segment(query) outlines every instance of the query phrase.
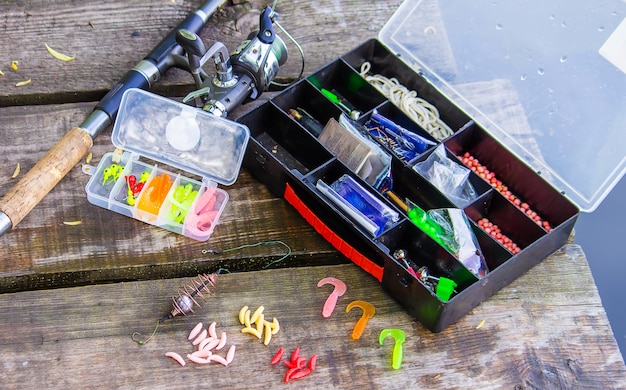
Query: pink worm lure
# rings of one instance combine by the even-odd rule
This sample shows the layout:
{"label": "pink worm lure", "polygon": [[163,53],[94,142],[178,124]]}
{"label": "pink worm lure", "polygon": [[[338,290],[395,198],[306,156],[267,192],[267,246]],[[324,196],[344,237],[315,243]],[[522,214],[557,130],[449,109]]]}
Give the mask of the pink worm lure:
{"label": "pink worm lure", "polygon": [[205,329],[193,340],[192,345],[196,346],[201,343],[201,342],[207,338],[208,331]]}
{"label": "pink worm lure", "polygon": [[171,358],[177,362],[182,366],[185,366],[186,364],[184,360],[178,353],[174,352],[168,352],[164,355]]}
{"label": "pink worm lure", "polygon": [[229,349],[226,356],[226,360],[229,365],[234,359],[235,351],[236,348],[235,345],[232,345]]}
{"label": "pink worm lure", "polygon": [[199,322],[192,330],[189,335],[187,340],[191,340],[195,338],[201,331],[203,327],[203,323],[201,322]]}

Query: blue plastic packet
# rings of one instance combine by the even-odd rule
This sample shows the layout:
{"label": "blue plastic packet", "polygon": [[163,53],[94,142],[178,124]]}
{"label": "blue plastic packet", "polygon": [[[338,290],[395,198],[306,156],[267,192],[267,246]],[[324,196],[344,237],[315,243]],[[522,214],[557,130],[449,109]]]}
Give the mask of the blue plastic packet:
{"label": "blue plastic packet", "polygon": [[318,181],[317,188],[323,192],[333,203],[342,208],[351,219],[356,222],[365,230],[375,237],[381,234],[389,225],[398,221],[400,217],[398,212],[393,209],[377,198],[369,191],[361,185],[349,175],[344,175],[327,187],[322,181]]}
{"label": "blue plastic packet", "polygon": [[368,124],[368,129],[371,135],[380,141],[388,147],[401,159],[407,162],[411,160],[428,149],[430,147],[436,145],[436,143],[425,138],[398,125],[391,120],[376,112],[375,111],[372,115]]}

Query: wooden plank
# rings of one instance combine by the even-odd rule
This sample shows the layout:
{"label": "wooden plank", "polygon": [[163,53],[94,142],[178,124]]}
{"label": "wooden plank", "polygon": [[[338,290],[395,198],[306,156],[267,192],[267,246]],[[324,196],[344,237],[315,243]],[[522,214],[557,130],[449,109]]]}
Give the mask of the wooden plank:
{"label": "wooden plank", "polygon": [[[157,319],[170,309],[169,295],[189,279],[174,279],[14,293],[0,295],[0,359],[3,370],[3,389],[38,387],[55,388],[157,388],[179,389],[207,387],[274,388],[279,386],[287,369],[281,365],[270,367],[270,359],[279,347],[283,347],[287,357],[298,346],[303,356],[319,355],[317,369],[297,384],[303,388],[483,388],[490,389],[625,388],[626,368],[618,350],[583,253],[578,245],[568,245],[478,307],[456,324],[438,334],[431,333],[415,322],[383,291],[375,280],[353,265],[296,268],[221,275],[215,293],[192,315],[165,321],[152,340],[141,347],[130,340],[134,331],[150,334]],[[170,350],[184,355],[194,350],[186,336],[198,321],[217,323],[217,332],[227,332],[228,346],[236,344],[236,357],[230,366],[189,364],[183,368],[163,354]],[[242,333],[237,314],[244,305],[254,311],[262,304],[266,320],[277,318],[281,328],[266,347],[254,336]],[[331,286],[316,287],[318,280],[328,276],[339,278],[349,286],[330,318],[322,318],[321,309]],[[360,314],[358,309],[345,313],[346,304],[357,299],[365,300],[376,306],[376,315],[369,321],[361,340],[351,340],[350,333]],[[392,339],[385,340],[382,346],[377,341],[383,328],[398,328],[407,333],[401,370],[391,369]]]}
{"label": "wooden plank", "polygon": [[[624,367],[581,248],[569,244],[442,333],[432,334],[413,321],[373,279],[353,265],[325,266],[346,261],[284,202],[271,194],[244,170],[235,184],[227,189],[232,200],[209,243],[196,242],[89,204],[83,190],[88,178],[76,167],[44,201],[12,232],[0,238],[4,252],[0,267],[0,292],[41,289],[98,283],[90,286],[0,294],[0,353],[4,389],[44,386],[48,388],[179,388],[217,386],[254,388],[280,386],[285,367],[269,367],[269,359],[280,345],[289,352],[298,346],[307,357],[316,352],[320,357],[316,373],[300,382],[301,387],[400,388],[414,387],[555,388],[626,388]],[[6,74],[0,78],[0,196],[6,193],[14,181],[10,177],[18,161],[25,172],[71,128],[82,122],[99,98],[199,2],[163,1],[38,1],[1,3],[0,67]],[[280,22],[297,38],[307,54],[305,75],[376,34],[402,0],[365,2],[309,1],[279,1]],[[276,265],[288,268],[222,275],[216,293],[195,315],[166,322],[151,342],[141,347],[129,340],[133,330],[149,334],[156,319],[169,310],[169,295],[189,279],[168,279],[227,267],[230,271],[262,269],[285,254],[282,245],[260,245],[220,254],[203,254],[202,249],[223,249],[278,239],[290,245],[293,254]],[[232,366],[180,367],[162,355],[167,351],[188,352],[187,332],[199,320],[216,321],[239,350]],[[234,49],[257,24],[258,12],[266,3],[255,0],[220,10],[201,35],[208,44],[217,39]],[[266,315],[278,318],[283,328],[268,348],[242,332],[235,315],[243,305],[266,307]],[[340,277],[350,287],[331,319],[322,319],[319,312],[329,290],[315,287],[318,280],[326,276]],[[403,367],[398,372],[390,368],[390,340],[380,347],[376,337],[383,327],[398,327],[408,332]],[[355,311],[345,314],[345,305],[353,299],[365,299],[376,305],[378,311],[359,342],[348,337],[359,314]],[[174,69],[159,83],[156,93],[178,98],[192,88],[190,77]],[[301,68],[295,47],[289,41],[290,60],[281,71],[281,78],[293,78]],[[76,61],[63,64],[46,53],[41,36],[55,49],[78,56]],[[95,142],[93,164],[111,147],[108,128]],[[19,72],[10,71],[10,60],[20,60]],[[34,81],[26,87],[13,86],[27,77]],[[81,220],[78,226],[64,226],[63,222]]]}
{"label": "wooden plank", "polygon": [[[228,188],[230,203],[208,244],[196,242],[97,207],[87,203],[84,187],[88,179],[77,165],[61,182],[15,229],[0,238],[0,243],[8,254],[0,264],[0,291],[14,291],[120,280],[186,276],[197,272],[214,270],[226,263],[235,270],[259,269],[282,255],[281,248],[257,247],[218,256],[207,256],[200,252],[208,246],[221,249],[268,240],[283,240],[289,243],[295,255],[304,257],[301,264],[325,264],[347,262],[282,200],[271,194],[244,170],[235,184]],[[4,195],[18,180],[10,178],[18,162],[25,173],[72,127],[81,123],[93,109],[94,102],[1,107],[14,104],[84,101],[100,96],[146,53],[198,3],[174,4],[162,1],[84,2],[79,6],[62,1],[39,2],[33,1],[18,5],[13,3],[0,4],[5,20],[0,29],[4,37],[1,51],[6,64],[12,59],[19,60],[19,70],[15,72],[6,68],[0,83],[0,165],[0,196]],[[366,3],[348,7],[331,1],[316,2],[279,2],[280,21],[302,45],[306,54],[306,74],[352,48],[377,32],[395,9],[394,3]],[[232,49],[253,29],[257,27],[259,11],[265,4],[259,0],[241,5],[229,6],[217,14],[201,35],[206,42],[220,40]],[[192,82],[188,75],[174,72],[160,83],[159,93],[178,92],[166,89],[180,84],[189,91]],[[109,127],[95,141],[92,164],[96,164],[104,153],[112,150]],[[46,52],[40,33],[45,30],[47,43],[61,51],[77,55],[77,60],[67,63],[59,62]],[[294,46],[287,41],[291,58],[281,73],[292,77],[300,71],[300,58]],[[34,82],[26,87],[13,87],[23,77],[33,78]],[[83,221],[79,226],[66,226],[63,221]],[[372,20],[366,29],[360,24],[364,18]],[[240,113],[255,106],[247,103]]]}
{"label": "wooden plank", "polygon": [[[60,0],[51,1],[3,2],[0,6],[0,14],[4,15],[0,28],[3,38],[0,44],[0,68],[5,74],[0,81],[0,106],[99,100],[126,72],[132,68],[173,28],[198,6],[199,1],[158,1],[132,0],[103,2],[92,0],[83,1],[79,4]],[[278,1],[277,10],[280,14],[280,22],[303,47],[306,54],[305,75],[369,38],[376,36],[402,0],[345,3],[328,0],[315,1]],[[209,47],[214,41],[222,41],[231,51],[245,40],[250,32],[258,28],[258,18],[261,10],[268,4],[264,1],[254,0],[235,5],[229,3],[212,18],[200,35]],[[193,81],[190,75],[173,68],[153,89],[160,94],[182,96],[192,88]],[[278,34],[285,39],[291,57],[280,73],[282,78],[294,78],[300,73],[301,61],[296,47],[279,30]],[[76,54],[76,60],[65,63],[54,58],[45,50],[44,41],[54,48],[69,55]],[[30,78],[32,82],[29,86],[15,87],[16,83]],[[19,72],[12,71],[9,64],[14,60],[19,61]]]}
{"label": "wooden plank", "polygon": [[[203,248],[225,249],[261,241],[280,240],[288,242],[296,256],[307,256],[303,264],[326,264],[330,261],[345,262],[287,203],[276,197],[244,170],[234,185],[225,188],[231,197],[219,224],[208,242],[198,242],[112,212],[88,203],[84,188],[89,178],[78,165],[13,231],[0,238],[1,244],[9,255],[0,262],[0,292],[119,280],[182,276],[215,270],[226,263],[234,270],[257,270],[283,255],[285,249],[278,246],[261,246],[221,255],[207,255],[202,253]],[[0,138],[8,141],[0,146],[0,162],[4,184],[0,190],[1,196],[18,180],[10,178],[18,161],[23,172],[31,168],[65,131],[66,124],[86,114],[90,109],[89,104],[66,104],[35,107],[12,107],[0,108],[5,126],[0,128]],[[95,165],[105,153],[115,149],[107,135],[97,139],[92,151]],[[63,221],[82,221],[79,226],[66,226]],[[42,131],[45,127],[50,133],[45,135]]]}

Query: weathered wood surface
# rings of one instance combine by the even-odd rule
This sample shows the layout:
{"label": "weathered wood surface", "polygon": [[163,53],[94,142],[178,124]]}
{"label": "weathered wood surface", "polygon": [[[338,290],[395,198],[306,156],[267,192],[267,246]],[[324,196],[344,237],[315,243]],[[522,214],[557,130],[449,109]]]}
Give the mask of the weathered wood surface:
{"label": "weathered wood surface", "polygon": [[[97,101],[130,69],[134,67],[160,40],[198,5],[199,1],[142,0],[112,1],[105,2],[90,0],[78,2],[37,0],[24,2],[1,2],[0,13],[3,17],[0,27],[3,37],[0,43],[0,69],[5,72],[0,84],[0,106],[27,104]],[[305,75],[369,38],[375,37],[402,1],[282,1],[278,2],[279,21],[302,46],[306,54]],[[258,28],[259,13],[270,1],[252,0],[236,5],[229,3],[214,15],[200,35],[209,47],[214,41],[222,41],[231,51],[240,44],[250,32]],[[173,68],[153,91],[162,94],[184,96],[183,91],[189,91],[193,82],[189,75]],[[283,34],[291,57],[280,71],[283,78],[296,78],[300,71],[301,60],[297,49]],[[47,53],[44,43],[68,55],[76,54],[76,60],[66,63],[55,59]],[[28,87],[15,87],[16,82],[32,79]],[[10,65],[13,60],[19,60],[19,72],[12,71]]]}
{"label": "weathered wood surface", "polygon": [[[268,240],[281,239],[291,244],[298,265],[345,262],[286,202],[273,196],[244,170],[235,184],[227,189],[231,200],[209,243],[199,243],[94,206],[87,201],[84,188],[88,178],[78,165],[14,230],[0,238],[6,259],[0,263],[0,292],[107,281],[185,276],[195,272],[215,270],[221,265],[214,258],[223,260],[233,269],[258,269],[274,258],[275,248],[259,247],[220,256],[207,256],[200,252],[208,246],[221,249]],[[0,4],[0,12],[5,16],[0,28],[4,37],[0,43],[3,75],[0,80],[0,197],[18,181],[10,178],[18,162],[25,173],[71,128],[81,123],[94,107],[93,99],[98,99],[148,52],[199,3],[162,1],[83,2],[79,4],[64,1],[9,3]],[[279,1],[280,22],[301,44],[306,54],[305,75],[376,34],[401,2],[337,2]],[[233,49],[258,25],[259,10],[267,4],[260,0],[236,5],[229,4],[215,14],[201,35],[207,44],[218,39]],[[193,88],[190,75],[172,68],[155,88],[157,93],[180,96]],[[287,40],[290,58],[280,73],[287,78],[297,77],[302,62],[294,45]],[[109,127],[95,141],[92,164],[96,164],[104,153],[112,150]],[[76,55],[76,61],[65,63],[54,59],[45,49],[44,41],[60,51]],[[26,78],[33,79],[29,86],[15,87],[15,83]],[[19,60],[18,72],[9,69],[11,60]],[[62,221],[83,221],[79,226],[65,226]],[[50,102],[63,104],[31,105]]]}
{"label": "weathered wood surface", "polygon": [[[6,291],[41,288],[106,281],[182,276],[214,270],[228,262],[228,267],[235,269],[258,269],[284,252],[280,247],[257,247],[220,255],[204,255],[202,249],[222,249],[269,240],[282,240],[289,243],[295,255],[294,265],[335,261],[345,261],[285,202],[269,193],[266,188],[243,170],[234,186],[227,188],[230,198],[228,205],[210,240],[204,243],[192,240],[90,204],[87,200],[84,188],[89,178],[78,165],[15,229],[0,238],[4,252],[3,260],[0,264],[0,289]],[[4,123],[12,123],[3,135],[6,142],[0,148],[0,163],[4,167],[2,192],[15,181],[9,179],[18,161],[23,169],[29,169],[64,133],[64,123],[84,116],[92,109],[91,104],[69,104],[60,106],[22,107],[1,108]],[[95,165],[104,153],[112,150],[109,137],[104,135],[97,139],[92,151]],[[28,131],[34,122],[51,131],[47,133]],[[33,138],[11,137],[8,130],[16,134],[29,134]],[[67,226],[63,221],[83,221],[79,226]]]}
{"label": "weathered wood surface", "polygon": [[[296,268],[222,275],[218,280],[215,294],[193,315],[175,318],[163,323],[152,340],[142,346],[132,343],[131,334],[137,330],[149,336],[157,319],[169,311],[169,295],[189,279],[175,279],[112,284],[0,295],[0,358],[4,389],[47,388],[193,389],[198,388],[277,388],[284,385],[302,388],[402,389],[415,388],[470,389],[617,389],[626,387],[626,370],[612,335],[584,256],[578,245],[568,245],[444,331],[434,335],[414,321],[383,291],[375,280],[353,265]],[[194,350],[187,338],[189,332],[199,320],[207,326],[215,320],[218,334],[227,333],[227,346],[217,353],[224,356],[230,345],[236,345],[236,355],[231,365],[224,367],[216,363],[201,366],[190,362],[183,368],[163,354],[173,350],[184,356]],[[317,368],[311,375],[295,383],[282,384],[286,366],[270,366],[270,360],[279,347],[285,348],[285,360],[297,346],[302,356],[318,355]],[[244,305],[252,311],[263,305],[266,320],[279,319],[280,329],[267,346],[254,336],[242,333],[237,314]],[[322,318],[321,309],[332,286],[317,287],[317,282],[328,275],[344,280],[348,287],[330,318]],[[361,310],[345,312],[346,304],[357,299],[368,301],[376,307],[376,314],[369,321],[361,338],[353,341],[350,336]],[[398,371],[391,368],[392,339],[386,339],[381,346],[377,340],[383,328],[398,328],[406,333],[402,366]]]}
{"label": "weathered wood surface", "polygon": [[[353,265],[332,265],[348,261],[320,237],[285,201],[274,196],[244,170],[231,188],[229,204],[209,242],[203,244],[89,204],[84,189],[88,179],[78,166],[12,231],[0,238],[3,254],[0,263],[0,359],[2,363],[2,388],[25,388],[43,385],[47,388],[122,388],[279,387],[285,368],[269,367],[269,358],[280,345],[289,352],[298,345],[304,354],[320,354],[317,372],[299,383],[301,387],[371,388],[626,388],[625,368],[580,246],[568,245],[439,335],[430,333],[410,318],[369,276]],[[57,0],[1,3],[0,50],[0,164],[0,197],[18,180],[10,178],[18,161],[23,172],[31,168],[67,131],[84,120],[100,97],[198,3],[194,2],[148,1],[74,2]],[[307,55],[305,75],[376,34],[402,1],[300,1],[279,1],[280,21],[302,45]],[[139,347],[129,339],[133,331],[151,332],[154,320],[168,309],[168,298],[184,280],[171,279],[219,269],[252,271],[221,276],[217,293],[196,315],[164,323],[152,342]],[[229,367],[180,367],[162,355],[168,350],[188,352],[187,333],[198,320],[216,321],[238,347],[236,361]],[[215,15],[201,35],[207,43],[218,39],[232,49],[257,25],[258,11],[267,3],[256,0],[229,6]],[[267,314],[279,318],[283,327],[269,348],[242,334],[235,315],[243,305],[266,306]],[[319,313],[328,291],[315,287],[318,280],[330,275],[344,279],[350,288],[332,318],[324,320]],[[408,333],[404,362],[400,371],[390,369],[390,341],[378,346],[377,333],[384,327],[399,327]],[[375,304],[378,311],[359,342],[348,337],[359,314],[343,312],[348,301],[361,298]],[[190,76],[172,69],[154,90],[161,94],[179,98],[192,88]],[[290,245],[293,255],[272,266],[286,269],[259,271],[285,254],[281,245],[262,245],[216,255],[202,254],[203,249],[223,249],[270,240],[280,240]],[[112,148],[109,128],[94,141],[92,165]],[[289,80],[300,72],[300,58],[289,41],[290,59],[280,74]],[[78,55],[75,61],[63,64],[45,52],[44,42],[63,52]],[[31,85],[15,88],[15,83],[30,78]],[[10,61],[19,59],[19,71],[10,70]],[[78,220],[83,224],[69,227],[62,222]],[[474,329],[484,319],[484,327]]]}

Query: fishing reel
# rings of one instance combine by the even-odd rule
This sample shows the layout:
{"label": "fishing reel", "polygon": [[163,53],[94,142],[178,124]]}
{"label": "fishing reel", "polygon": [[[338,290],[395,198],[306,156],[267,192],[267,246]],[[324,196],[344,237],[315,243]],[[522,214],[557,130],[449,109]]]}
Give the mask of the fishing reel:
{"label": "fishing reel", "polygon": [[[187,30],[177,30],[176,40],[186,52],[190,71],[194,79],[197,89],[186,96],[182,102],[186,102],[196,99],[201,100],[202,109],[220,117],[225,117],[235,108],[247,99],[254,100],[269,88],[279,69],[287,61],[287,49],[281,38],[276,35],[273,24],[277,14],[268,6],[260,15],[260,30],[252,32],[230,55],[224,43],[216,42],[207,51],[197,34]],[[205,64],[210,61],[215,65],[215,71],[213,75],[209,75],[203,68]]]}

